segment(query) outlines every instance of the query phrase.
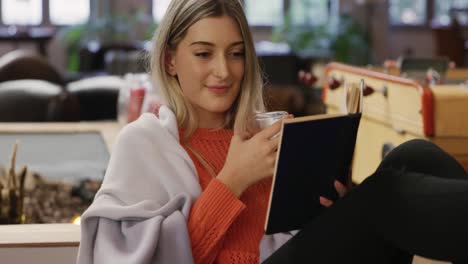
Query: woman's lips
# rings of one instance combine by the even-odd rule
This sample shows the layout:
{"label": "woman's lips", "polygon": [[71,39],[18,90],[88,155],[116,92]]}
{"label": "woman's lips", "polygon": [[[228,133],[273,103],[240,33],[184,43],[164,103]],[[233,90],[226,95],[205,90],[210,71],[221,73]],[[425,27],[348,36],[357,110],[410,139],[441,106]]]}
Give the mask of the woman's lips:
{"label": "woman's lips", "polygon": [[215,85],[211,86],[207,86],[208,89],[212,92],[216,94],[224,94],[228,92],[230,87],[231,86],[225,85]]}

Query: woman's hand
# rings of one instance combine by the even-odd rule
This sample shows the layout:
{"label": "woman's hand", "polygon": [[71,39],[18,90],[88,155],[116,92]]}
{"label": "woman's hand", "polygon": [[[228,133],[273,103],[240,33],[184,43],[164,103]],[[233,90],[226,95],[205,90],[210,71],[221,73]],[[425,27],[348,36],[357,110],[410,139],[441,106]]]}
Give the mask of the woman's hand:
{"label": "woman's hand", "polygon": [[[351,188],[351,184],[347,187],[337,180],[334,181],[334,186],[340,198],[344,197],[349,191]],[[333,201],[329,199],[322,196],[320,196],[319,201],[320,199],[320,204],[321,204],[326,207],[331,207],[329,206],[333,205]],[[351,183],[352,181],[352,173],[350,169],[348,176],[348,182]]]}
{"label": "woman's hand", "polygon": [[273,176],[276,159],[276,154],[278,147],[280,137],[274,137],[281,129],[282,121],[278,121],[269,127],[264,129],[253,136],[235,134],[232,139],[226,159],[225,165],[216,178],[222,182],[238,197],[250,186],[265,178]]}
{"label": "woman's hand", "polygon": [[[348,188],[340,182],[336,180],[335,179],[334,186],[340,198],[344,197],[347,193],[348,192]],[[330,207],[332,204],[333,206],[333,201],[329,199],[322,196],[320,196],[320,202],[323,206],[328,207]]]}

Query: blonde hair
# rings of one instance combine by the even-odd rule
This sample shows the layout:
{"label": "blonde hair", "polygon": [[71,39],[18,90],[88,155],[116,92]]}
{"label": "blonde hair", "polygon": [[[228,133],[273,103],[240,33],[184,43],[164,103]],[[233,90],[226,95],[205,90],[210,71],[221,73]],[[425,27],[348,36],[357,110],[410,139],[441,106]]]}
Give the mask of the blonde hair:
{"label": "blonde hair", "polygon": [[151,57],[151,72],[156,84],[160,87],[167,104],[174,112],[179,126],[185,129],[185,141],[189,138],[198,127],[198,118],[191,103],[184,97],[177,79],[166,72],[166,59],[170,50],[175,50],[177,46],[185,36],[189,28],[198,21],[204,18],[211,17],[229,16],[237,22],[243,38],[245,51],[244,74],[239,94],[228,111],[225,122],[224,128],[231,128],[238,132],[246,131],[249,116],[256,112],[263,112],[265,108],[263,98],[263,84],[260,67],[258,62],[250,29],[241,4],[239,0],[172,0],[154,36]]}

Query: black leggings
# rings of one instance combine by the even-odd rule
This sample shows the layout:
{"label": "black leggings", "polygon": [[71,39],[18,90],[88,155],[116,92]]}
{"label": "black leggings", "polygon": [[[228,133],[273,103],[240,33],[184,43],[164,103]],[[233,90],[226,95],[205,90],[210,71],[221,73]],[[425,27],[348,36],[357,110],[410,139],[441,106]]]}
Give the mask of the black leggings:
{"label": "black leggings", "polygon": [[424,140],[411,140],[397,147],[386,156],[374,174],[367,179],[343,198],[337,201],[321,215],[309,223],[294,237],[279,249],[263,263],[300,263],[329,264],[358,263],[362,264],[411,263],[414,254],[434,259],[450,261],[457,263],[468,263],[468,177],[463,167],[449,155],[434,144]]}

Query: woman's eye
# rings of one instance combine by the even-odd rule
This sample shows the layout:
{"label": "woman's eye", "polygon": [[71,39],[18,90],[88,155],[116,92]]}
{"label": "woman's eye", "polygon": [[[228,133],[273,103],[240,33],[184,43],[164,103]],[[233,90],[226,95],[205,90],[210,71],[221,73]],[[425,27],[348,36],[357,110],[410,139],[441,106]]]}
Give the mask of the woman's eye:
{"label": "woman's eye", "polygon": [[244,54],[246,54],[242,51],[235,51],[237,52],[233,52],[232,51],[231,56],[236,57],[244,57]]}
{"label": "woman's eye", "polygon": [[199,53],[195,53],[195,56],[203,58],[205,58],[209,57],[210,54],[207,52],[197,52]]}

